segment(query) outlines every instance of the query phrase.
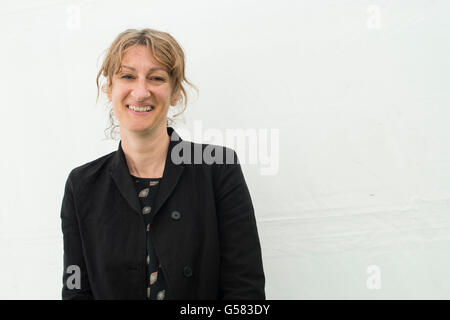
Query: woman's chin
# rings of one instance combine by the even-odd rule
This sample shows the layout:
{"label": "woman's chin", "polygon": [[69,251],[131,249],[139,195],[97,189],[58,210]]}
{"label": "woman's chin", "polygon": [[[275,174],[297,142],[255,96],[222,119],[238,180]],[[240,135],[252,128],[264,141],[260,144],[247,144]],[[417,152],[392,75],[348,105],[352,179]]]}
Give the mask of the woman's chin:
{"label": "woman's chin", "polygon": [[[162,123],[161,121],[154,121],[158,119],[145,119],[126,118],[121,121],[119,120],[121,131],[126,131],[130,133],[139,134],[143,134],[148,133],[154,131],[157,127],[162,130],[166,130],[167,129],[162,129],[160,128]],[[165,120],[164,118],[164,125],[167,121],[166,118]]]}
{"label": "woman's chin", "polygon": [[[127,131],[131,133],[139,134],[146,133],[152,130],[153,126],[153,124],[148,124],[144,125],[131,125],[125,126],[126,132]],[[124,126],[120,126],[123,127],[124,127]]]}

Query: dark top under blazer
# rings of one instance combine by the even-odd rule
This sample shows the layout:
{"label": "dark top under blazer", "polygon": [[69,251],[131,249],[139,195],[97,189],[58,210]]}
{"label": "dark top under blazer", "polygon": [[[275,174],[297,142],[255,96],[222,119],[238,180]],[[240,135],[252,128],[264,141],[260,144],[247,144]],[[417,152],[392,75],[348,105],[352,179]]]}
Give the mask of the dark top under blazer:
{"label": "dark top under blazer", "polygon": [[[230,148],[195,143],[181,139],[173,128],[168,127],[167,132],[171,137],[160,187],[155,202],[151,233],[152,241],[167,283],[167,299],[265,299],[265,280],[260,243],[251,198],[235,151]],[[146,299],[146,231],[140,205],[120,142],[118,150],[72,170],[67,178],[61,210],[61,221],[64,243],[64,266],[62,299]],[[221,148],[223,152],[223,162],[194,164],[194,155],[198,150],[211,151],[211,146],[217,153]],[[66,284],[74,279],[71,264],[80,267],[80,289]],[[171,157],[172,151],[181,154],[191,149],[190,161],[179,162]],[[227,153],[232,153],[234,164],[225,163]]]}

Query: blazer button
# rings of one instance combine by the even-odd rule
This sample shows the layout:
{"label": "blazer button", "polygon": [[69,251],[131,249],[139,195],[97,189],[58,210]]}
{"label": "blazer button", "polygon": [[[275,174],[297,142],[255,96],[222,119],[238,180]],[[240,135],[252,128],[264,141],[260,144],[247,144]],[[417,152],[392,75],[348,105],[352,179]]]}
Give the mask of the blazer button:
{"label": "blazer button", "polygon": [[185,277],[191,277],[192,275],[192,270],[189,266],[185,266],[184,269],[184,273]]}
{"label": "blazer button", "polygon": [[171,215],[171,218],[175,220],[179,220],[181,217],[181,216],[180,212],[177,211],[173,211]]}

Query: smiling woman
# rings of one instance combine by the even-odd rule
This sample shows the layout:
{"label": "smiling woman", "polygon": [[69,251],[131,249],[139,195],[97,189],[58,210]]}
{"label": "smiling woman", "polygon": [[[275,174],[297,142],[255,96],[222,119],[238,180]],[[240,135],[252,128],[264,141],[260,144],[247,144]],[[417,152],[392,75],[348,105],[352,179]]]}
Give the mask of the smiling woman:
{"label": "smiling woman", "polygon": [[[167,125],[171,124],[175,119],[185,111],[188,99],[184,83],[199,91],[185,76],[185,55],[180,45],[170,34],[152,29],[146,29],[140,30],[130,29],[119,34],[108,50],[102,65],[97,75],[97,100],[99,96],[100,88],[107,95],[109,100],[113,105],[109,112],[110,125],[105,131],[110,138],[114,138],[117,134],[116,129],[123,129],[116,122],[121,113],[119,107],[115,105],[112,98],[113,88],[117,87],[116,94],[126,94],[126,88],[136,84],[141,85],[147,81],[158,94],[153,98],[162,98],[161,94],[165,95],[166,105],[170,97],[170,105],[174,107],[181,105],[183,109],[172,117],[167,119]],[[134,107],[146,107],[157,101],[152,101],[153,97],[148,96],[153,90],[146,91],[145,85],[131,93],[129,99],[134,101]],[[106,82],[100,85],[100,77],[106,78]],[[138,101],[142,98],[146,101]],[[134,108],[130,110],[139,111]],[[138,115],[136,111],[132,114]],[[142,63],[138,63],[139,59]]]}
{"label": "smiling woman", "polygon": [[140,132],[145,131],[149,132],[165,125],[167,112],[170,105],[175,106],[179,97],[179,92],[172,90],[172,85],[169,81],[170,78],[169,73],[165,68],[159,66],[150,49],[143,45],[138,45],[129,48],[124,54],[122,62],[117,73],[113,75],[113,79],[111,85],[107,87],[106,92],[109,100],[112,101],[114,113],[119,121],[121,130]]}
{"label": "smiling woman", "polygon": [[[236,153],[232,149],[183,141],[174,129],[168,126],[167,114],[170,107],[182,102],[186,108],[187,99],[183,83],[188,83],[184,74],[184,53],[170,34],[150,29],[124,31],[120,34],[110,47],[97,77],[104,76],[107,82],[101,87],[112,105],[111,111],[118,119],[121,139],[116,151],[73,169],[66,182],[61,211],[62,228],[64,240],[64,269],[62,299],[265,299],[265,282],[260,245],[252,201]],[[193,158],[198,159],[198,149],[203,154],[214,153],[214,162],[194,163]],[[180,161],[179,150],[184,152]],[[74,270],[78,271],[76,275],[69,274]]]}

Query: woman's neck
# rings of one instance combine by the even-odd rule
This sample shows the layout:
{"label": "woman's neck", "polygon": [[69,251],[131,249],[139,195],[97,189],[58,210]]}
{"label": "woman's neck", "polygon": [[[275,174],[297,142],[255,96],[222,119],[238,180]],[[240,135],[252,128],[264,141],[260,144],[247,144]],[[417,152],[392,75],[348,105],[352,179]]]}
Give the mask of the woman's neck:
{"label": "woman's neck", "polygon": [[133,132],[121,133],[121,144],[130,173],[131,174],[137,177],[146,178],[159,178],[163,176],[170,138],[167,132],[167,126],[160,126],[157,130],[149,134],[145,135]]}

